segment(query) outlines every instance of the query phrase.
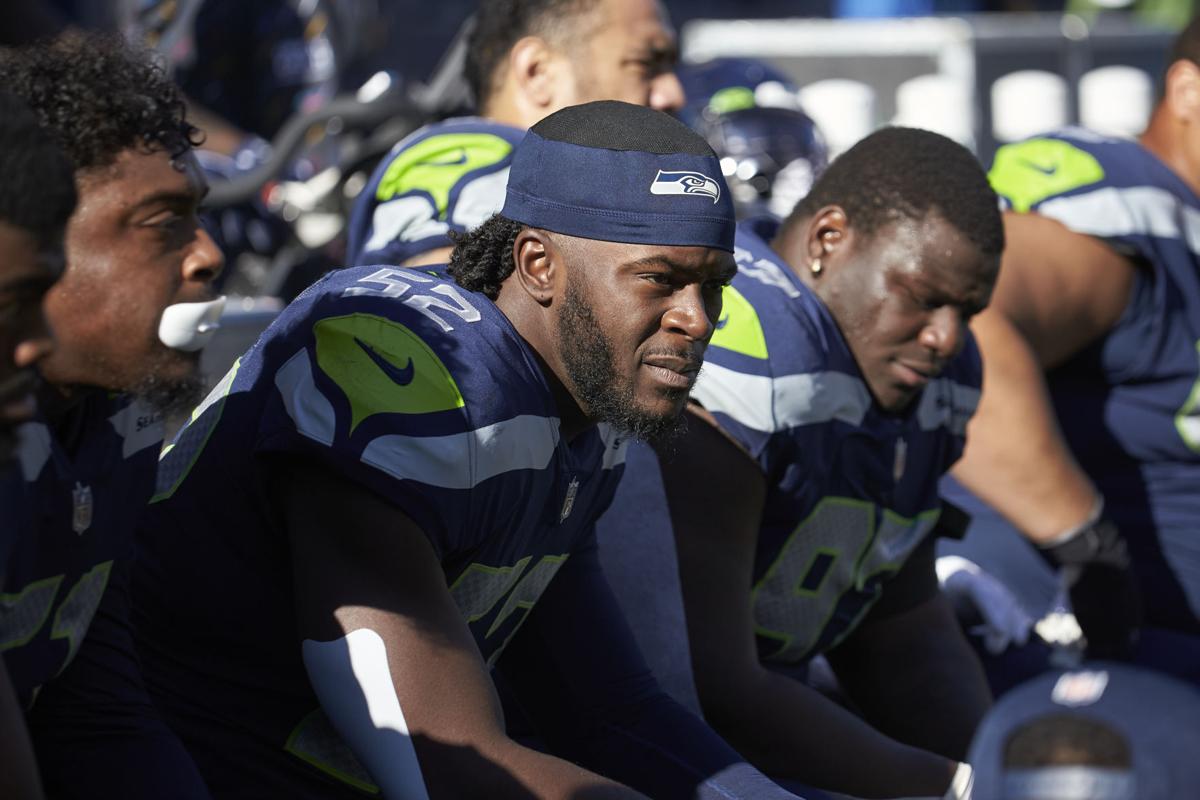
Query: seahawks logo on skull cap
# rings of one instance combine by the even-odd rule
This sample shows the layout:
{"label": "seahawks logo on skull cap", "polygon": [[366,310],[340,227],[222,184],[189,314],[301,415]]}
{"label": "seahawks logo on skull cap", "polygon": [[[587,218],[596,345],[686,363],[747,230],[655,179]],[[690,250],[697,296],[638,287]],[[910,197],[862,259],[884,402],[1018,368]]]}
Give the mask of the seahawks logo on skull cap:
{"label": "seahawks logo on skull cap", "polygon": [[669,171],[659,170],[650,187],[651,193],[657,195],[700,195],[712,198],[714,205],[718,202],[720,195],[720,184],[702,173],[691,171]]}

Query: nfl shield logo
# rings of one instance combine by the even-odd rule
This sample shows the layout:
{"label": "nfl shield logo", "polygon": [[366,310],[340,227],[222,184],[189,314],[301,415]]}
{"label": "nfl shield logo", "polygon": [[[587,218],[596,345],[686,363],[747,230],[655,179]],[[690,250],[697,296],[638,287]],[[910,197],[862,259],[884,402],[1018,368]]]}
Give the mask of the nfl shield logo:
{"label": "nfl shield logo", "polygon": [[579,485],[579,481],[573,477],[569,484],[560,515],[560,525],[569,516],[573,508]]}
{"label": "nfl shield logo", "polygon": [[78,534],[82,534],[91,524],[93,513],[93,500],[92,491],[89,487],[77,482],[73,492],[73,515],[72,520],[73,530]]}
{"label": "nfl shield logo", "polygon": [[1063,674],[1059,679],[1052,690],[1051,700],[1058,704],[1070,707],[1078,707],[1092,704],[1099,700],[1107,686],[1108,680],[1108,672],[1100,671],[1083,671]]}

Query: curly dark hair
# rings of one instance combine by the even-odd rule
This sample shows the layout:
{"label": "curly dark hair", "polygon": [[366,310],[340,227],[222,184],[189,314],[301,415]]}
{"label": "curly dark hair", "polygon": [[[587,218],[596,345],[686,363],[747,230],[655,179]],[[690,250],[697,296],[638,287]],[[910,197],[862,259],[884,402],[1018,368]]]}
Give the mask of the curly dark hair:
{"label": "curly dark hair", "polygon": [[918,220],[933,210],[976,245],[984,255],[1000,256],[1005,241],[998,201],[979,162],[966,148],[939,134],[913,128],[891,127],[876,131],[836,158],[785,222],[785,230],[808,219],[824,206],[837,205],[844,210],[853,229],[870,235],[884,225],[904,218]]}
{"label": "curly dark hair", "polygon": [[485,111],[489,97],[496,88],[496,79],[499,66],[516,43],[525,36],[536,35],[561,46],[572,31],[569,25],[571,18],[590,12],[600,0],[482,0],[475,14],[473,27],[468,38],[464,75],[471,89],[477,108]]}
{"label": "curly dark hair", "polygon": [[452,234],[455,246],[450,258],[449,273],[458,284],[471,291],[480,292],[494,301],[498,296],[501,284],[514,271],[513,249],[517,235],[527,226],[504,217],[499,214],[495,214],[479,226],[466,234]]}
{"label": "curly dark hair", "polygon": [[121,152],[136,146],[147,152],[163,149],[174,159],[202,141],[201,132],[186,121],[183,97],[161,67],[147,53],[130,48],[120,37],[79,33],[52,41],[6,51],[0,54],[0,84],[26,102],[72,160],[77,171],[112,164]]}
{"label": "curly dark hair", "polygon": [[0,221],[29,232],[41,247],[49,247],[59,239],[77,203],[72,163],[40,126],[35,115],[21,100],[6,92],[0,90]]}

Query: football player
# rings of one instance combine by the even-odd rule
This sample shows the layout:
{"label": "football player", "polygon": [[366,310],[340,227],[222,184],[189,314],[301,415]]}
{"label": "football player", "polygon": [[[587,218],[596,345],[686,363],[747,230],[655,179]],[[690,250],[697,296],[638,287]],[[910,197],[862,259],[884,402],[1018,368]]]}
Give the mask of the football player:
{"label": "football player", "polygon": [[675,110],[683,104],[683,92],[672,70],[677,58],[675,35],[658,0],[501,0],[480,3],[470,37],[465,72],[481,116],[452,119],[419,129],[400,142],[382,162],[355,203],[350,224],[347,260],[349,264],[444,264],[451,250],[451,234],[471,230],[500,209],[514,146],[531,125],[563,106],[612,98],[661,110]]}
{"label": "football player", "polygon": [[14,546],[0,596],[0,647],[29,725],[47,793],[52,796],[203,797],[207,794],[186,752],[154,714],[141,680],[129,630],[128,576],[133,558],[135,521],[153,491],[164,409],[188,402],[199,384],[197,351],[221,307],[210,288],[222,265],[220,254],[196,222],[196,207],[204,190],[190,154],[194,139],[175,89],[157,68],[116,41],[79,35],[54,43],[5,52],[0,59],[0,83],[29,104],[47,134],[72,160],[79,203],[65,230],[67,261],[61,278],[46,294],[44,309],[58,346],[38,364],[44,383],[38,394],[39,417],[20,427],[17,464],[23,485],[21,503],[5,505],[3,528],[24,533]]}
{"label": "football player", "polygon": [[[40,129],[36,118],[18,98],[0,91],[0,246],[0,432],[0,462],[7,462],[13,455],[16,427],[33,416],[38,381],[35,366],[52,348],[52,340],[41,309],[44,295],[61,274],[63,263],[63,231],[76,203],[72,167],[64,154]],[[5,560],[0,550],[0,576],[3,572]]]}
{"label": "football player", "polygon": [[[53,343],[42,312],[43,297],[61,273],[63,260],[63,231],[76,203],[72,166],[60,149],[45,136],[33,114],[20,100],[5,92],[0,92],[0,472],[0,513],[23,502],[20,477],[10,461],[15,443],[15,427],[32,418],[35,408],[36,364],[49,353]],[[40,798],[42,791],[23,716],[2,660],[0,664],[0,796],[18,798]],[[7,525],[0,535],[0,579],[4,574],[9,551],[20,531]]]}
{"label": "football player", "polygon": [[[1074,611],[1092,656],[1131,657],[1200,681],[1200,496],[1195,490],[1200,477],[1200,278],[1197,237],[1200,226],[1200,169],[1196,132],[1200,125],[1200,20],[1181,32],[1169,57],[1161,94],[1146,131],[1136,141],[1110,138],[1071,128],[999,149],[990,176],[1009,209],[1003,217],[1009,244],[992,307],[973,324],[986,360],[986,388],[963,461],[954,476],[1031,538],[1068,581]],[[1145,627],[1137,640],[1143,605]]]}
{"label": "football player", "polygon": [[[988,302],[1004,241],[996,199],[972,154],[948,139],[925,131],[891,127],[869,136],[835,161],[767,243],[740,225],[735,252],[740,272],[725,293],[724,311],[692,399],[687,437],[660,452],[661,467],[643,448],[631,447],[626,478],[600,528],[600,549],[609,574],[645,569],[658,527],[673,529],[695,685],[704,715],[723,736],[768,774],[860,797],[956,795],[970,776],[962,762],[975,726],[991,702],[986,680],[937,584],[932,547],[941,519],[938,480],[958,457],[979,390],[980,362],[965,322]],[[818,654],[826,658],[852,712],[809,687],[807,669]],[[648,650],[670,633],[669,620],[639,639]],[[664,490],[669,517],[658,513]]]}
{"label": "football player", "polygon": [[[639,106],[607,101],[566,108],[535,125],[515,152],[503,210],[457,244],[449,269],[457,284],[434,271],[376,266],[333,271],[296,300],[210,394],[164,456],[158,493],[145,524],[138,573],[138,634],[153,696],[188,743],[215,794],[304,797],[424,797],[635,796],[617,780],[656,797],[786,796],[658,689],[632,643],[599,571],[592,527],[619,480],[627,435],[661,437],[675,429],[719,312],[721,289],[733,276],[733,210],[710,148],[681,122]],[[521,746],[505,733],[489,668],[534,724],[549,753]]]}

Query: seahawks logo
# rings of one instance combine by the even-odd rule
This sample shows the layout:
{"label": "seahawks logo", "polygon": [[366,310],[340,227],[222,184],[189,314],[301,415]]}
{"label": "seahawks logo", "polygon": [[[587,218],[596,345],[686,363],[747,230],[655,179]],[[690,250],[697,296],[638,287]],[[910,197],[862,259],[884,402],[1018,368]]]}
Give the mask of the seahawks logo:
{"label": "seahawks logo", "polygon": [[650,187],[651,193],[657,195],[699,195],[711,198],[715,205],[720,197],[720,186],[717,181],[701,173],[689,171],[669,171],[659,170]]}

